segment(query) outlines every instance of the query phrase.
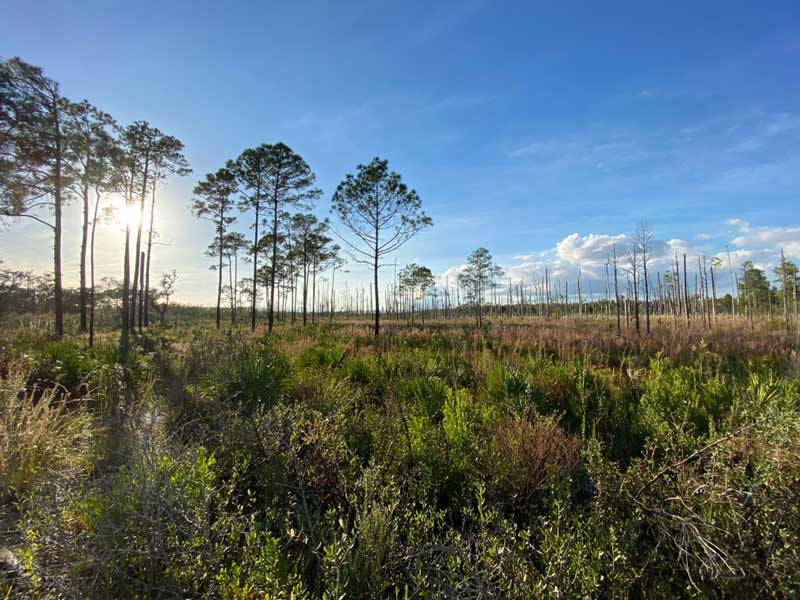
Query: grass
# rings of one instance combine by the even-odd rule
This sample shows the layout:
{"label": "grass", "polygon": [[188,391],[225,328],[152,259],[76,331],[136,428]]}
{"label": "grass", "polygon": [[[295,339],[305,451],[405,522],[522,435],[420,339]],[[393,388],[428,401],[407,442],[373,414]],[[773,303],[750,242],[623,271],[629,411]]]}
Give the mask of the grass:
{"label": "grass", "polygon": [[589,319],[497,319],[478,332],[467,322],[385,323],[385,335],[376,342],[366,320],[294,328],[281,324],[274,335],[243,330],[217,332],[201,324],[154,330],[138,338],[126,364],[116,365],[111,332],[90,353],[76,336],[54,345],[36,335],[3,333],[0,479],[7,506],[17,505],[14,548],[24,574],[5,583],[9,594],[57,597],[385,598],[476,597],[789,597],[800,593],[800,376],[797,344],[772,328],[722,320],[712,331],[675,329],[670,319],[655,319],[652,336],[616,336],[610,321]]}
{"label": "grass", "polygon": [[39,483],[56,473],[60,477],[78,478],[89,473],[93,465],[92,444],[99,435],[91,415],[78,403],[71,403],[63,395],[58,387],[41,390],[37,388],[26,389],[26,376],[17,372],[0,382],[0,497],[7,498],[25,496]]}

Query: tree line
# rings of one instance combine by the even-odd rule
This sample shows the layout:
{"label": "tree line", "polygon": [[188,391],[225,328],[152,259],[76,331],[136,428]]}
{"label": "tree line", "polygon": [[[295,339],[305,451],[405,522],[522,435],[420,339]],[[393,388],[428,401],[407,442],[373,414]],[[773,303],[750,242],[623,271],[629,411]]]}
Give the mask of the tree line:
{"label": "tree line", "polygon": [[[314,186],[316,177],[304,159],[283,143],[265,144],[245,150],[214,173],[210,173],[194,187],[193,213],[198,217],[211,220],[215,233],[207,253],[215,257],[217,274],[216,327],[220,328],[223,294],[226,290],[231,302],[231,321],[236,322],[238,292],[249,297],[251,329],[256,328],[258,291],[262,286],[267,300],[267,329],[272,332],[277,313],[289,313],[294,324],[298,304],[303,324],[315,320],[318,306],[317,277],[322,271],[331,270],[330,315],[334,312],[335,298],[333,283],[336,271],[344,265],[343,247],[334,242],[333,234],[343,243],[351,260],[372,268],[374,285],[370,294],[375,336],[380,332],[380,299],[379,272],[384,258],[394,252],[421,230],[431,226],[432,220],[424,213],[418,194],[407,187],[398,173],[389,170],[388,161],[376,157],[370,163],[358,165],[356,174],[347,174],[333,195],[331,209],[340,225],[337,230],[327,218],[320,220],[311,211],[322,192]],[[252,277],[242,286],[233,284],[240,254],[252,264]],[[248,218],[253,232],[251,242],[231,229],[237,219],[236,208]],[[226,267],[229,274],[227,287],[222,273]]]}
{"label": "tree line", "polygon": [[[413,263],[399,270],[395,260],[392,282],[381,288],[378,274],[392,254],[419,232],[433,226],[418,195],[378,156],[344,177],[331,196],[332,220],[315,216],[315,204],[322,196],[313,171],[301,156],[280,142],[248,148],[196,183],[190,205],[194,216],[212,222],[214,234],[206,252],[216,273],[216,327],[222,327],[223,299],[229,306],[231,323],[239,321],[241,307],[247,304],[251,329],[257,326],[259,298],[264,298],[267,329],[272,332],[276,319],[315,323],[321,313],[347,312],[372,315],[374,335],[379,335],[382,312],[414,322],[427,316],[455,317],[470,314],[481,328],[485,314],[557,316],[605,315],[615,320],[617,333],[621,335],[622,323],[649,334],[652,315],[671,315],[676,322],[697,319],[710,328],[722,312],[752,320],[759,314],[781,313],[789,331],[798,314],[798,268],[782,254],[775,287],[750,261],[735,273],[728,253],[727,272],[720,257],[696,257],[696,265],[676,254],[671,268],[653,273],[653,230],[643,222],[625,244],[613,244],[607,258],[605,290],[588,290],[580,269],[575,281],[560,281],[546,265],[539,277],[512,282],[485,247],[472,252],[454,281],[437,281],[430,268]],[[74,102],[62,96],[58,83],[45,76],[42,69],[15,58],[0,62],[0,218],[31,219],[53,231],[53,276],[37,282],[38,293],[31,295],[31,275],[6,269],[0,278],[0,302],[40,300],[52,305],[56,337],[63,336],[64,294],[61,252],[63,209],[75,199],[81,208],[80,282],[77,296],[81,330],[93,344],[98,293],[94,270],[96,229],[111,196],[122,198],[125,228],[121,282],[108,284],[106,297],[117,304],[121,320],[120,348],[127,350],[130,333],[149,326],[151,307],[164,319],[177,274],[164,274],[158,291],[151,284],[151,258],[159,233],[154,228],[159,187],[170,178],[191,173],[181,141],[140,120],[124,126],[86,100]],[[367,287],[336,289],[336,274],[342,273],[346,259],[369,266],[373,279]],[[727,275],[730,294],[719,296],[716,286]],[[234,228],[241,217],[253,232],[249,237]],[[249,276],[239,277],[240,261],[250,265]]]}
{"label": "tree line", "polygon": [[48,228],[53,234],[53,266],[52,295],[55,335],[59,339],[64,333],[64,297],[62,257],[63,211],[72,199],[80,202],[82,221],[80,259],[79,309],[81,333],[88,333],[90,346],[94,341],[96,300],[95,263],[96,229],[107,197],[118,196],[123,199],[125,218],[124,255],[121,300],[122,330],[120,344],[123,351],[127,349],[129,334],[138,325],[139,332],[150,324],[149,307],[156,302],[150,286],[151,257],[157,234],[154,229],[158,187],[170,177],[187,175],[190,171],[179,140],[142,121],[121,125],[111,116],[86,101],[73,102],[62,94],[58,83],[44,75],[42,69],[17,58],[0,61],[0,217],[33,220]]}
{"label": "tree line", "polygon": [[[104,196],[113,195],[123,198],[125,228],[122,271],[120,347],[126,351],[131,331],[141,331],[150,324],[150,307],[157,303],[150,282],[151,259],[157,233],[154,229],[158,186],[172,176],[185,176],[191,172],[183,152],[183,143],[142,120],[125,126],[87,101],[73,102],[62,94],[58,83],[44,75],[42,69],[16,58],[0,61],[0,218],[32,219],[53,231],[53,308],[56,338],[63,337],[64,297],[62,259],[63,211],[71,200],[80,200],[82,211],[79,308],[81,333],[88,332],[90,346],[93,342],[97,293],[94,267],[96,231]],[[239,283],[233,281],[240,255],[252,263],[252,274],[246,294],[250,300],[250,325],[256,327],[258,288],[263,286],[268,299],[267,330],[272,332],[277,303],[289,288],[293,307],[301,294],[303,323],[315,318],[317,274],[343,265],[340,245],[332,243],[330,220],[320,220],[310,211],[322,192],[314,186],[316,177],[303,158],[281,142],[250,147],[196,184],[191,208],[196,216],[213,221],[215,236],[207,252],[216,257],[217,283],[216,324],[220,327],[224,268],[228,266],[232,316],[235,321]],[[374,272],[375,336],[380,329],[378,273],[382,260],[432,222],[422,209],[419,196],[379,157],[344,178],[332,197],[332,210],[351,239],[336,231],[354,260],[371,265]],[[250,217],[251,241],[231,229],[236,208]]]}

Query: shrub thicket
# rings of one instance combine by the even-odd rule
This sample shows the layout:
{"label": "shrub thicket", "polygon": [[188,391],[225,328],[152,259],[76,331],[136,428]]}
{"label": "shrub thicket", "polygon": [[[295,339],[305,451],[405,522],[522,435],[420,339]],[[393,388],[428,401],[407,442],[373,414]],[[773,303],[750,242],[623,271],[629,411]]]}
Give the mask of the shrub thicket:
{"label": "shrub thicket", "polygon": [[650,339],[617,340],[602,329],[583,339],[567,327],[560,338],[550,329],[490,327],[479,336],[465,328],[435,324],[409,332],[387,326],[387,337],[376,346],[365,327],[356,325],[280,330],[272,338],[200,327],[152,332],[140,338],[125,364],[117,365],[110,344],[90,352],[74,339],[53,345],[33,336],[9,340],[3,353],[0,417],[0,482],[6,508],[4,520],[18,532],[8,543],[16,565],[2,583],[4,593],[42,597],[375,598],[394,597],[790,597],[800,593],[800,379],[796,350],[781,342],[752,338],[746,358],[724,330],[709,334],[704,342],[679,340],[658,352]]}

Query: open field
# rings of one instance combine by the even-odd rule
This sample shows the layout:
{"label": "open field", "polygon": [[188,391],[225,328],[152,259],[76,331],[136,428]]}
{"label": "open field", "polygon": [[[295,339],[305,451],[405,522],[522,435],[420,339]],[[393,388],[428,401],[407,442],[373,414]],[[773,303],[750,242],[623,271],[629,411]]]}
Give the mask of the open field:
{"label": "open field", "polygon": [[3,497],[4,594],[36,597],[439,598],[794,596],[800,591],[800,384],[798,345],[778,326],[721,319],[713,331],[674,329],[671,319],[654,319],[652,336],[616,335],[610,319],[497,319],[478,331],[470,321],[438,321],[415,326],[387,320],[378,342],[367,319],[298,328],[280,322],[270,337],[260,329],[216,332],[211,325],[157,327],[134,339],[126,362],[117,363],[117,333],[100,332],[92,350],[77,335],[50,342],[34,327],[5,328],[1,334],[0,491]]}
{"label": "open field", "polygon": [[0,18],[0,599],[84,600],[638,599],[800,599],[800,16],[797,2],[547,2],[463,0],[392,2],[39,2],[8,0]]}

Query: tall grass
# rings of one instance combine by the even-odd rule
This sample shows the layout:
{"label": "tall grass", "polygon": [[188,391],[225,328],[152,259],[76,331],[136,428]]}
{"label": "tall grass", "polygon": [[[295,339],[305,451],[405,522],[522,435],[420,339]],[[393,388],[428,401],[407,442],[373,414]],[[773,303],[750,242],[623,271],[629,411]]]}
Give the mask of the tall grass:
{"label": "tall grass", "polygon": [[92,448],[97,428],[91,416],[81,405],[67,400],[57,387],[46,389],[25,389],[27,377],[21,370],[14,370],[7,378],[0,381],[0,497],[19,497],[29,492],[44,479],[56,477],[74,478],[89,472],[92,464]]}

